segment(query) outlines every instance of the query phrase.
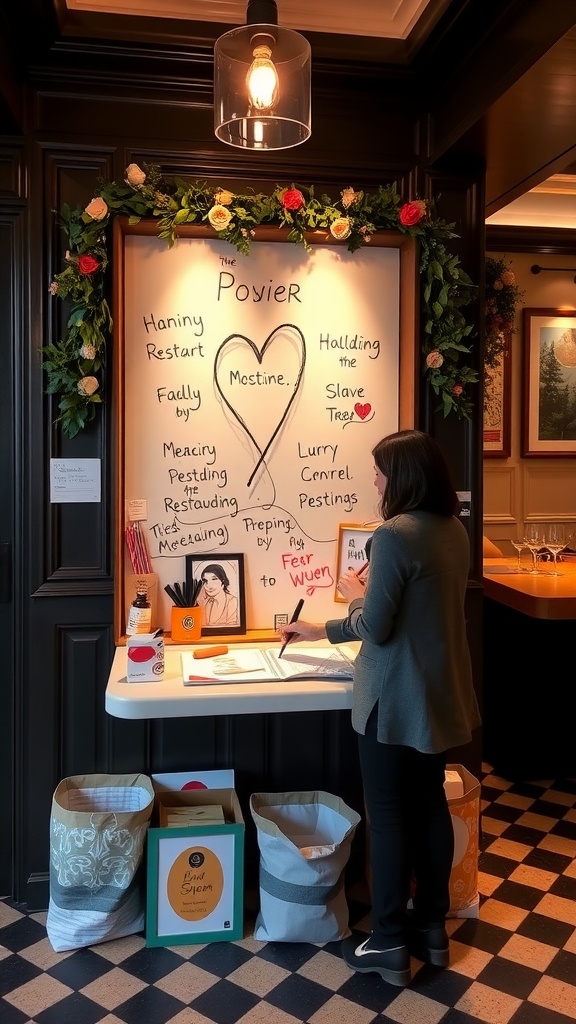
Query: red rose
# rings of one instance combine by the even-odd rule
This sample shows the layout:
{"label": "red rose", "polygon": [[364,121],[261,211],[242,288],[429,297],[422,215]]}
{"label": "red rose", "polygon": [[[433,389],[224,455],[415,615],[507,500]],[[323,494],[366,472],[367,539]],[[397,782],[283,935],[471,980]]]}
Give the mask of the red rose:
{"label": "red rose", "polygon": [[298,189],[292,188],[285,191],[282,196],[282,204],[287,211],[298,212],[305,204],[304,196]]}
{"label": "red rose", "polygon": [[463,392],[463,388],[462,385],[457,384],[455,385],[454,385],[452,389],[452,393],[457,397],[461,396]]}
{"label": "red rose", "polygon": [[402,225],[409,227],[417,224],[422,220],[426,213],[426,205],[424,201],[420,200],[404,203],[399,212],[399,219]]}
{"label": "red rose", "polygon": [[100,263],[91,255],[81,255],[78,260],[78,269],[81,274],[85,275],[89,275],[100,269]]}

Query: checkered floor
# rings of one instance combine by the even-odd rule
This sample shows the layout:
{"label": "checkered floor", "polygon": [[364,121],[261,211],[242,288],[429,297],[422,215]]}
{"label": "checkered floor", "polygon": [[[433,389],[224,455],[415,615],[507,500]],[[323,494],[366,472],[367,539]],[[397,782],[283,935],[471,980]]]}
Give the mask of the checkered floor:
{"label": "checkered floor", "polygon": [[[0,1021],[4,1024],[297,1024],[439,1024],[565,1024],[576,1020],[576,780],[511,783],[495,776],[486,765],[482,786],[482,849],[480,861],[480,920],[450,920],[451,968],[442,971],[413,961],[413,980],[406,990],[392,987],[375,975],[354,975],[340,957],[339,942],[324,945],[264,943],[251,939],[251,920],[246,921],[246,938],[239,942],[147,949],[141,934],[65,954],[55,954],[45,934],[45,914],[24,914],[8,900],[0,901]],[[359,936],[369,928],[366,905],[354,895],[349,895],[351,924]]]}

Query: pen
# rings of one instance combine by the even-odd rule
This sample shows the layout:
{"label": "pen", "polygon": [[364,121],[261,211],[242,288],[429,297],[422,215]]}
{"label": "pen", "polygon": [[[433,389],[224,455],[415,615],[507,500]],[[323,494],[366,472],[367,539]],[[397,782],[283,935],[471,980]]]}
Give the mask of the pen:
{"label": "pen", "polygon": [[[301,612],[304,603],[304,599],[300,599],[289,622],[293,622],[297,620]],[[284,651],[289,641],[294,634],[289,632],[285,637],[284,643],[282,645],[278,655],[278,658],[282,657]]]}
{"label": "pen", "polygon": [[366,561],[358,571],[356,574],[357,578],[361,578],[369,566],[369,561]]}

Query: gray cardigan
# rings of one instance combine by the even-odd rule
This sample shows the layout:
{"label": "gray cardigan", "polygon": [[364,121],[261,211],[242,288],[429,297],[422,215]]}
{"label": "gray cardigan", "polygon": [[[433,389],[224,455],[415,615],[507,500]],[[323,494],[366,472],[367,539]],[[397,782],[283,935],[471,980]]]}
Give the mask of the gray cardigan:
{"label": "gray cardigan", "polygon": [[428,753],[440,752],[470,741],[473,729],[481,722],[473,686],[470,655],[467,642],[464,607],[469,565],[469,539],[460,520],[419,511],[403,514],[383,523],[374,533],[370,553],[370,567],[365,597],[351,601],[347,618],[327,622],[327,638],[334,644],[356,639],[363,640],[355,665],[351,724],[357,732],[364,734],[368,717],[378,701],[378,740],[383,743],[407,745]]}

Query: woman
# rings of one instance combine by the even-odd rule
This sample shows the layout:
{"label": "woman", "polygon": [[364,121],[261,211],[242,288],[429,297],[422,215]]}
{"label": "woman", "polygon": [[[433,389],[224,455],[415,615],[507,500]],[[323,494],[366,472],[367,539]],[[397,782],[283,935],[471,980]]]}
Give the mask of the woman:
{"label": "woman", "polygon": [[203,609],[203,626],[227,625],[234,626],[239,625],[238,614],[238,599],[229,590],[230,582],[224,569],[218,564],[208,564],[201,573],[202,587],[198,601]]}
{"label": "woman", "polygon": [[[349,602],[348,617],[323,624],[297,621],[280,630],[281,635],[308,641],[326,638],[334,644],[360,638],[362,642],[355,666],[351,724],[357,733],[369,831],[372,884],[372,934],[359,945],[353,937],[343,942],[343,958],[353,970],[378,973],[390,983],[404,987],[410,980],[410,953],[439,967],[449,964],[449,949],[445,921],[449,906],[449,880],[453,856],[453,829],[444,789],[446,750],[471,741],[472,731],[480,723],[466,635],[464,606],[469,567],[469,541],[465,527],[457,517],[459,505],[442,452],[431,436],[416,430],[403,430],[382,439],[372,451],[383,524],[373,533],[368,576],[364,585],[350,569],[339,580],[338,589]],[[413,881],[414,887],[412,916],[406,911]]]}

